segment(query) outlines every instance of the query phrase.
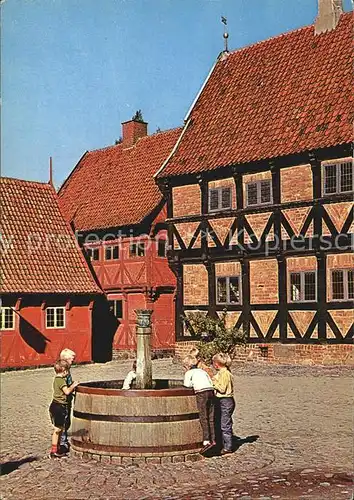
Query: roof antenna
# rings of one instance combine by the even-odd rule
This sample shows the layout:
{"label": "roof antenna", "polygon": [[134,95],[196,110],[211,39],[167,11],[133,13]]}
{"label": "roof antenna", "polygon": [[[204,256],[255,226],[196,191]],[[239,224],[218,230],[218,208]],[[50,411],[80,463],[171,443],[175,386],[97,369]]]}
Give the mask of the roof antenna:
{"label": "roof antenna", "polygon": [[224,42],[224,52],[228,53],[228,39],[229,35],[227,31],[227,18],[223,16],[221,16],[221,21],[225,26],[225,30],[223,34]]}
{"label": "roof antenna", "polygon": [[49,183],[54,189],[53,178],[53,165],[52,158],[50,155],[49,164]]}

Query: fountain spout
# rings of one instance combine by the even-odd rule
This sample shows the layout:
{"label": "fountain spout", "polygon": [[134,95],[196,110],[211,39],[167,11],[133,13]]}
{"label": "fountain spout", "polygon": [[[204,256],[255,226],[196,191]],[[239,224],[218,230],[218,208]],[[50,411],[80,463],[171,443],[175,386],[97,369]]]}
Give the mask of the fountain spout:
{"label": "fountain spout", "polygon": [[137,339],[137,350],[136,387],[139,389],[148,389],[152,388],[152,370],[151,347],[151,335],[152,331],[151,320],[152,310],[144,309],[136,309],[137,321],[136,331]]}

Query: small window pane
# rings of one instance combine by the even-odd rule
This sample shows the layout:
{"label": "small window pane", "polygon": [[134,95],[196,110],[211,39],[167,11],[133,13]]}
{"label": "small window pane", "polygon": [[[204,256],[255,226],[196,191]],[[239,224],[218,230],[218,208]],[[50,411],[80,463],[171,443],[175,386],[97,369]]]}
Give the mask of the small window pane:
{"label": "small window pane", "polygon": [[343,273],[342,269],[337,271],[332,271],[332,299],[335,300],[343,300],[344,298],[344,284]]}
{"label": "small window pane", "polygon": [[306,272],[304,276],[304,300],[307,301],[312,301],[316,300],[316,281],[315,272]]}
{"label": "small window pane", "polygon": [[232,303],[239,303],[240,301],[240,297],[239,278],[237,277],[230,277],[229,280],[229,290],[230,298],[229,302]]}
{"label": "small window pane", "polygon": [[229,188],[222,188],[222,197],[221,208],[231,208],[231,189]]}
{"label": "small window pane", "polygon": [[167,248],[166,242],[167,244],[166,240],[162,239],[161,239],[159,240],[158,241],[158,256],[161,257],[166,257],[166,246]]}
{"label": "small window pane", "polygon": [[264,180],[266,181],[261,181],[260,186],[260,194],[261,198],[260,202],[261,204],[266,203],[270,203],[271,201],[271,181],[269,180]]}
{"label": "small window pane", "polygon": [[139,257],[145,256],[145,243],[138,243],[137,252]]}
{"label": "small window pane", "polygon": [[325,177],[324,190],[326,194],[331,194],[336,193],[337,189],[337,165],[333,164],[335,165],[326,165],[325,168]]}
{"label": "small window pane", "polygon": [[249,183],[251,184],[247,184],[247,204],[250,205],[257,205],[258,202],[257,197],[257,183]]}
{"label": "small window pane", "polygon": [[10,307],[4,307],[0,309],[0,330],[13,329],[14,329],[15,319],[15,314],[12,308]]}
{"label": "small window pane", "polygon": [[113,259],[115,260],[119,259],[119,248],[118,246],[114,246],[113,249]]}
{"label": "small window pane", "polygon": [[134,244],[130,244],[129,251],[130,258],[131,257],[135,257],[136,255],[136,244],[132,243]]}
{"label": "small window pane", "polygon": [[105,260],[111,260],[112,258],[112,248],[110,247],[105,247]]}
{"label": "small window pane", "polygon": [[59,327],[64,327],[64,309],[62,308],[57,308],[56,311],[57,315],[56,322],[56,326]]}
{"label": "small window pane", "polygon": [[216,189],[212,189],[209,191],[210,199],[210,210],[217,210],[219,207],[219,191]]}
{"label": "small window pane", "polygon": [[50,328],[56,327],[55,326],[55,312],[54,308],[47,308],[46,311],[46,326]]}
{"label": "small window pane", "polygon": [[95,249],[92,249],[91,259],[97,261],[95,260],[99,260],[99,249],[97,248],[93,248]]}
{"label": "small window pane", "polygon": [[291,301],[296,302],[300,301],[301,299],[301,277],[300,273],[291,273],[290,276]]}
{"label": "small window pane", "polygon": [[354,166],[352,162],[348,162],[346,163],[342,163],[340,166],[340,185],[341,183],[340,191],[343,192],[348,192],[353,190],[353,170]]}
{"label": "small window pane", "polygon": [[354,298],[354,270],[348,270],[348,298],[349,300],[353,300]]}
{"label": "small window pane", "polygon": [[217,281],[217,302],[220,303],[226,303],[227,301],[227,293],[226,278],[218,278]]}

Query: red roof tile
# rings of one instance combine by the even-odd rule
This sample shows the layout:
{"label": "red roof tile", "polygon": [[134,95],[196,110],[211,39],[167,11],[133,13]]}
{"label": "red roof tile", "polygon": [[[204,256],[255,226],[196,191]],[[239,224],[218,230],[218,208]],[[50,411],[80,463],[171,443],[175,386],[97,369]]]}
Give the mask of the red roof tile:
{"label": "red roof tile", "polygon": [[32,182],[9,178],[0,178],[1,234],[0,289],[2,293],[58,293],[73,294],[102,293],[92,277],[85,260],[77,244],[73,233],[64,218],[60,210],[57,196],[53,188],[48,184]]}
{"label": "red roof tile", "polygon": [[161,200],[161,193],[154,181],[153,175],[161,166],[170,153],[182,129],[174,129],[138,139],[134,147],[124,148],[122,144],[86,153],[82,158],[62,187],[59,192],[60,203],[63,211],[68,220],[74,220],[75,229],[82,230],[90,230],[122,226],[140,223],[158,204]]}
{"label": "red roof tile", "polygon": [[315,35],[313,26],[303,28],[230,53],[224,60],[219,60],[189,116],[191,121],[184,134],[175,153],[159,175],[161,177],[212,170],[227,165],[245,163],[351,142],[353,110],[352,44],[353,18],[351,12],[343,15],[336,29],[325,34]]}

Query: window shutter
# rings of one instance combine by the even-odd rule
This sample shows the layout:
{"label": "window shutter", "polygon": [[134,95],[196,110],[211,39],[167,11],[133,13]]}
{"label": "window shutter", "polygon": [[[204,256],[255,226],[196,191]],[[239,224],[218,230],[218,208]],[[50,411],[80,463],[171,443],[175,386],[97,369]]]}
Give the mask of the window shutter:
{"label": "window shutter", "polygon": [[209,198],[210,204],[210,210],[216,210],[219,208],[218,195],[218,190],[216,189],[211,189],[209,192],[210,200]]}
{"label": "window shutter", "polygon": [[227,187],[228,188],[222,188],[222,193],[221,208],[231,208],[231,188]]}

